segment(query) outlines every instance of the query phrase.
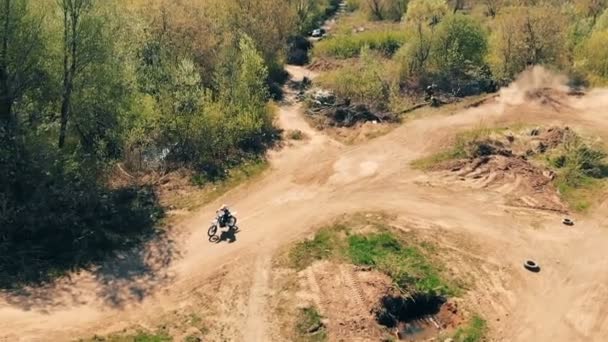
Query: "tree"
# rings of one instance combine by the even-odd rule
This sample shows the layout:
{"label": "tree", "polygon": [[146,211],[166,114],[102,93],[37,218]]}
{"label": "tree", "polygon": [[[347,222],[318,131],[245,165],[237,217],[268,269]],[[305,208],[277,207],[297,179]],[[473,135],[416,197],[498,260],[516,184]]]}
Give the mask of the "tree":
{"label": "tree", "polygon": [[593,84],[600,85],[606,85],[608,82],[608,45],[605,43],[608,42],[608,30],[594,32],[582,45],[577,54],[577,57],[575,65],[577,69],[583,71],[589,78]]}
{"label": "tree", "polygon": [[[319,10],[319,0],[288,0],[295,13],[296,18],[297,22],[297,29],[299,33],[304,33],[310,29],[316,24],[314,20]],[[285,15],[289,15],[286,12]]]}
{"label": "tree", "polygon": [[0,49],[0,130],[10,133],[15,123],[13,108],[15,103],[37,79],[44,47],[41,37],[42,17],[35,17],[28,13],[28,0],[1,0],[0,5],[0,38],[1,42]]}
{"label": "tree", "polygon": [[468,16],[462,15],[453,15],[448,17],[439,24],[433,48],[433,55],[436,67],[439,71],[454,75],[460,72],[464,72],[470,65],[479,66],[484,64],[485,55],[487,51],[487,40],[486,35],[480,23]]}
{"label": "tree", "polygon": [[439,23],[441,19],[447,14],[448,10],[447,4],[445,0],[413,0],[408,4],[406,16],[406,20],[416,26],[428,25],[433,26]]}
{"label": "tree", "polygon": [[408,0],[387,0],[386,9],[386,13],[385,17],[392,20],[397,21],[401,20],[405,13],[408,6]]}
{"label": "tree", "polygon": [[367,2],[368,10],[369,8],[371,18],[375,20],[383,20],[384,7],[383,0],[366,0]]}
{"label": "tree", "polygon": [[71,109],[71,104],[74,87],[74,80],[83,69],[89,62],[87,52],[82,46],[86,44],[87,34],[86,16],[92,9],[94,0],[58,0],[63,18],[63,47],[62,51],[63,57],[63,90],[61,104],[60,129],[58,147],[63,148],[64,146]]}
{"label": "tree", "polygon": [[482,0],[483,4],[486,6],[486,10],[487,14],[493,18],[497,15],[499,11],[504,5],[505,0]]}
{"label": "tree", "polygon": [[595,22],[595,26],[593,28],[595,31],[606,30],[608,29],[608,9],[606,9],[598,18]]}
{"label": "tree", "polygon": [[399,55],[402,60],[402,73],[408,75],[407,77],[419,75],[426,71],[426,65],[429,60],[435,32],[435,27],[448,12],[447,3],[443,0],[414,0],[409,3],[406,18],[407,29],[412,38],[403,46]]}
{"label": "tree", "polygon": [[454,14],[464,9],[466,2],[466,0],[453,0],[451,1],[453,4],[453,12]]}
{"label": "tree", "polygon": [[582,13],[583,15],[591,18],[593,23],[595,23],[597,19],[602,13],[608,5],[608,0],[576,0],[576,5]]}
{"label": "tree", "polygon": [[566,19],[556,8],[552,7],[540,6],[542,7],[514,7],[505,9],[497,16],[490,41],[491,51],[489,58],[494,74],[499,78],[505,81],[511,80],[528,66],[540,64],[552,65],[558,67],[563,67],[567,61],[568,53],[566,35]]}

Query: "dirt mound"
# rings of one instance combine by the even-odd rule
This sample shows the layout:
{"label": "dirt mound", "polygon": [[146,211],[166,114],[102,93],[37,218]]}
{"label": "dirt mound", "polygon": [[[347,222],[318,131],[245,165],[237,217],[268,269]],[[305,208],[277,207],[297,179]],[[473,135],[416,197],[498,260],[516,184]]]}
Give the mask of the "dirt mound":
{"label": "dirt mound", "polygon": [[[562,128],[558,127],[552,127],[544,131],[537,129],[532,131],[530,135],[534,135],[538,131],[538,137],[534,140],[546,147],[546,149],[553,149],[564,143],[567,137],[571,136],[573,134],[569,127]],[[544,151],[537,151],[541,153],[544,153]]]}
{"label": "dirt mound", "polygon": [[538,209],[561,212],[566,212],[567,208],[561,201],[553,184],[555,174],[540,163],[536,161],[531,157],[544,154],[560,146],[572,132],[568,127],[552,127],[548,129],[536,128],[520,134],[503,133],[499,136],[494,136],[483,138],[468,142],[464,148],[465,158],[447,161],[437,165],[434,170],[443,170],[477,188],[493,188],[508,195],[509,202],[513,205]]}

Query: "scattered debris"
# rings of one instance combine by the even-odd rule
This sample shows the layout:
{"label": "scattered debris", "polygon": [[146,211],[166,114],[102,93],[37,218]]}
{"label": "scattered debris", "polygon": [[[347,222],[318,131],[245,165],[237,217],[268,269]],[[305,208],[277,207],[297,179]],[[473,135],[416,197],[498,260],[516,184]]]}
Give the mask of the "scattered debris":
{"label": "scattered debris", "polygon": [[395,122],[397,118],[395,114],[388,112],[374,112],[367,106],[363,104],[351,104],[350,99],[338,99],[333,92],[326,90],[318,89],[311,93],[308,113],[312,117],[322,126],[347,127],[352,127],[359,123],[371,122],[372,123]]}

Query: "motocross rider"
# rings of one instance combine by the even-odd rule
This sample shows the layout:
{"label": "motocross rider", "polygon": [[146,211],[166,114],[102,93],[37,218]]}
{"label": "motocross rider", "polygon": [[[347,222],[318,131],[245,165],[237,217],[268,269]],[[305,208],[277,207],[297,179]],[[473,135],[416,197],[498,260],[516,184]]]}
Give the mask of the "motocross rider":
{"label": "motocross rider", "polygon": [[218,219],[220,226],[221,227],[225,227],[227,223],[232,215],[229,210],[227,206],[228,205],[223,204],[217,211]]}

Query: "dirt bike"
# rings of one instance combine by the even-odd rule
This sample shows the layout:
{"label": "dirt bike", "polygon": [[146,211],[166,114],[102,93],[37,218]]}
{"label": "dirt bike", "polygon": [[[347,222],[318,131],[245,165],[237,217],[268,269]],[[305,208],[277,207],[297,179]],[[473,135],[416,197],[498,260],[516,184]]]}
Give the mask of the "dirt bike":
{"label": "dirt bike", "polygon": [[[220,236],[217,235],[218,230],[222,225],[220,224],[221,216],[222,215],[218,215],[211,223],[211,225],[208,230],[209,241],[213,242],[217,242],[220,240]],[[227,221],[224,225],[224,227],[228,227],[228,229],[238,233],[239,229],[237,225],[236,212],[232,212]]]}

